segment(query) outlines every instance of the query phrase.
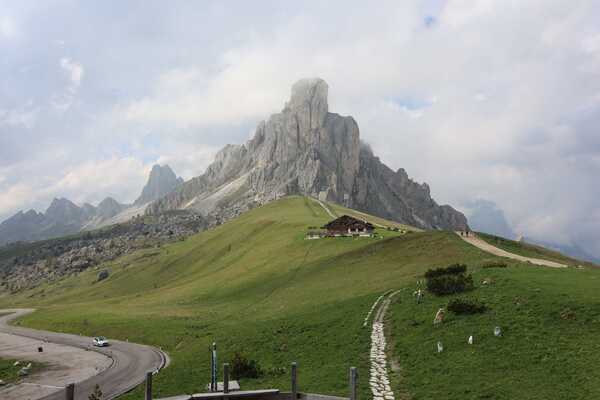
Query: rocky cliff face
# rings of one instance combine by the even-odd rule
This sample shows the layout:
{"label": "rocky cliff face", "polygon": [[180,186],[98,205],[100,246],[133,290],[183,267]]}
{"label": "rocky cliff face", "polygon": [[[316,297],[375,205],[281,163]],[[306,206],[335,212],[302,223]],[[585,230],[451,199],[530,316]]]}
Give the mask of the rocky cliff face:
{"label": "rocky cliff face", "polygon": [[168,165],[162,166],[158,165],[154,165],[152,169],[147,183],[144,187],[141,194],[134,203],[134,205],[140,205],[148,203],[158,199],[172,191],[178,186],[183,183],[183,179],[177,177],[170,167]]}
{"label": "rocky cliff face", "polygon": [[328,112],[328,87],[325,81],[317,78],[302,80],[293,85],[291,96],[281,113],[275,114],[257,127],[254,137],[244,145],[228,145],[217,154],[214,161],[203,175],[189,181],[149,206],[147,212],[151,214],[176,209],[191,209],[218,219],[228,219],[248,209],[288,194],[303,194],[338,203],[363,211],[426,229],[461,229],[467,226],[466,217],[449,206],[439,206],[430,196],[429,187],[425,184],[418,184],[409,179],[404,170],[393,171],[380,162],[365,145],[361,145],[358,126],[355,119]]}

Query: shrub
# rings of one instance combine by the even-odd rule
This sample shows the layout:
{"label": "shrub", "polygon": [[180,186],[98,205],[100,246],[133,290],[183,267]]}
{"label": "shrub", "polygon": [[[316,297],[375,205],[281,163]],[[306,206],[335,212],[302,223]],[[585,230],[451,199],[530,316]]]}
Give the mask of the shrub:
{"label": "shrub", "polygon": [[429,269],[425,274],[425,278],[432,278],[445,275],[457,275],[466,273],[467,266],[463,264],[452,264],[447,267],[443,268]]}
{"label": "shrub", "polygon": [[466,265],[460,264],[455,264],[445,268],[439,268],[427,271],[425,275],[426,279],[426,284],[427,290],[437,295],[447,295],[472,290],[474,287],[473,280],[471,275],[466,275]]}
{"label": "shrub", "polygon": [[245,356],[236,351],[231,362],[231,374],[233,378],[237,380],[243,378],[250,378],[254,379],[259,378],[263,374],[261,368],[259,364],[256,360],[250,360]]}
{"label": "shrub", "polygon": [[448,304],[447,309],[452,312],[459,315],[468,315],[473,314],[484,313],[488,308],[481,302],[477,300],[473,299],[452,299]]}
{"label": "shrub", "polygon": [[485,269],[490,268],[507,268],[507,264],[503,262],[497,261],[489,261],[491,262],[487,262],[483,263],[481,267]]}

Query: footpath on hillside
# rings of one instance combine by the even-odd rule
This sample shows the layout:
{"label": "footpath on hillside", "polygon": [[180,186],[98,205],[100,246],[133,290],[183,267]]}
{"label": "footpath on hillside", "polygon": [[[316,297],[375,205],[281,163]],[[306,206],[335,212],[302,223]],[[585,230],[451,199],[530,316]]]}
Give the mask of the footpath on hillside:
{"label": "footpath on hillside", "polygon": [[322,202],[322,201],[316,198],[313,198],[313,200],[317,202],[325,211],[329,216],[335,219],[338,217]]}
{"label": "footpath on hillside", "polygon": [[471,232],[468,237],[461,235],[460,232],[456,232],[462,239],[482,250],[497,256],[509,258],[524,262],[528,262],[536,265],[545,266],[556,268],[567,268],[567,265],[552,261],[541,259],[527,257],[512,253],[509,252],[494,246],[486,242],[475,234]]}

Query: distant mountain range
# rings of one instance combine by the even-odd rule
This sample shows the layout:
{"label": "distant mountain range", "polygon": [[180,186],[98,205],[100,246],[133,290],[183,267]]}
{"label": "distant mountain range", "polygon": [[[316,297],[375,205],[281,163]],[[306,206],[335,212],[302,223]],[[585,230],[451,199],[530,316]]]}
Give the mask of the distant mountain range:
{"label": "distant mountain range", "polygon": [[95,207],[88,203],[79,206],[64,198],[55,198],[44,214],[31,209],[26,212],[21,211],[0,224],[0,245],[20,241],[34,241],[73,234],[85,230],[90,230],[125,221],[136,215],[144,214],[146,207],[153,201],[174,190],[183,183],[182,179],[177,177],[168,165],[163,166],[155,165],[152,169],[147,182],[140,195],[133,204],[122,204],[110,197],[105,198]]}

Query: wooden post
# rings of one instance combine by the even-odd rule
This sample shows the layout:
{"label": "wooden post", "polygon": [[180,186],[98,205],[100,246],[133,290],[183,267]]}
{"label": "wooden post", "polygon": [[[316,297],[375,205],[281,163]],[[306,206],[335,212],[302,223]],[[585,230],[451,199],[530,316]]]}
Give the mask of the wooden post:
{"label": "wooden post", "polygon": [[298,363],[294,362],[291,365],[291,392],[292,400],[296,400],[298,395],[297,390],[297,364]]}
{"label": "wooden post", "polygon": [[145,400],[152,400],[153,395],[152,392],[152,377],[153,373],[150,371],[146,373],[145,395]]}
{"label": "wooden post", "polygon": [[66,400],[74,400],[75,385],[74,384],[70,384],[66,386],[65,394],[66,392]]}
{"label": "wooden post", "polygon": [[357,400],[357,371],[356,367],[351,367],[350,370],[350,400]]}
{"label": "wooden post", "polygon": [[229,365],[228,363],[224,363],[223,366],[223,372],[224,376],[223,385],[223,392],[225,393],[229,393]]}

